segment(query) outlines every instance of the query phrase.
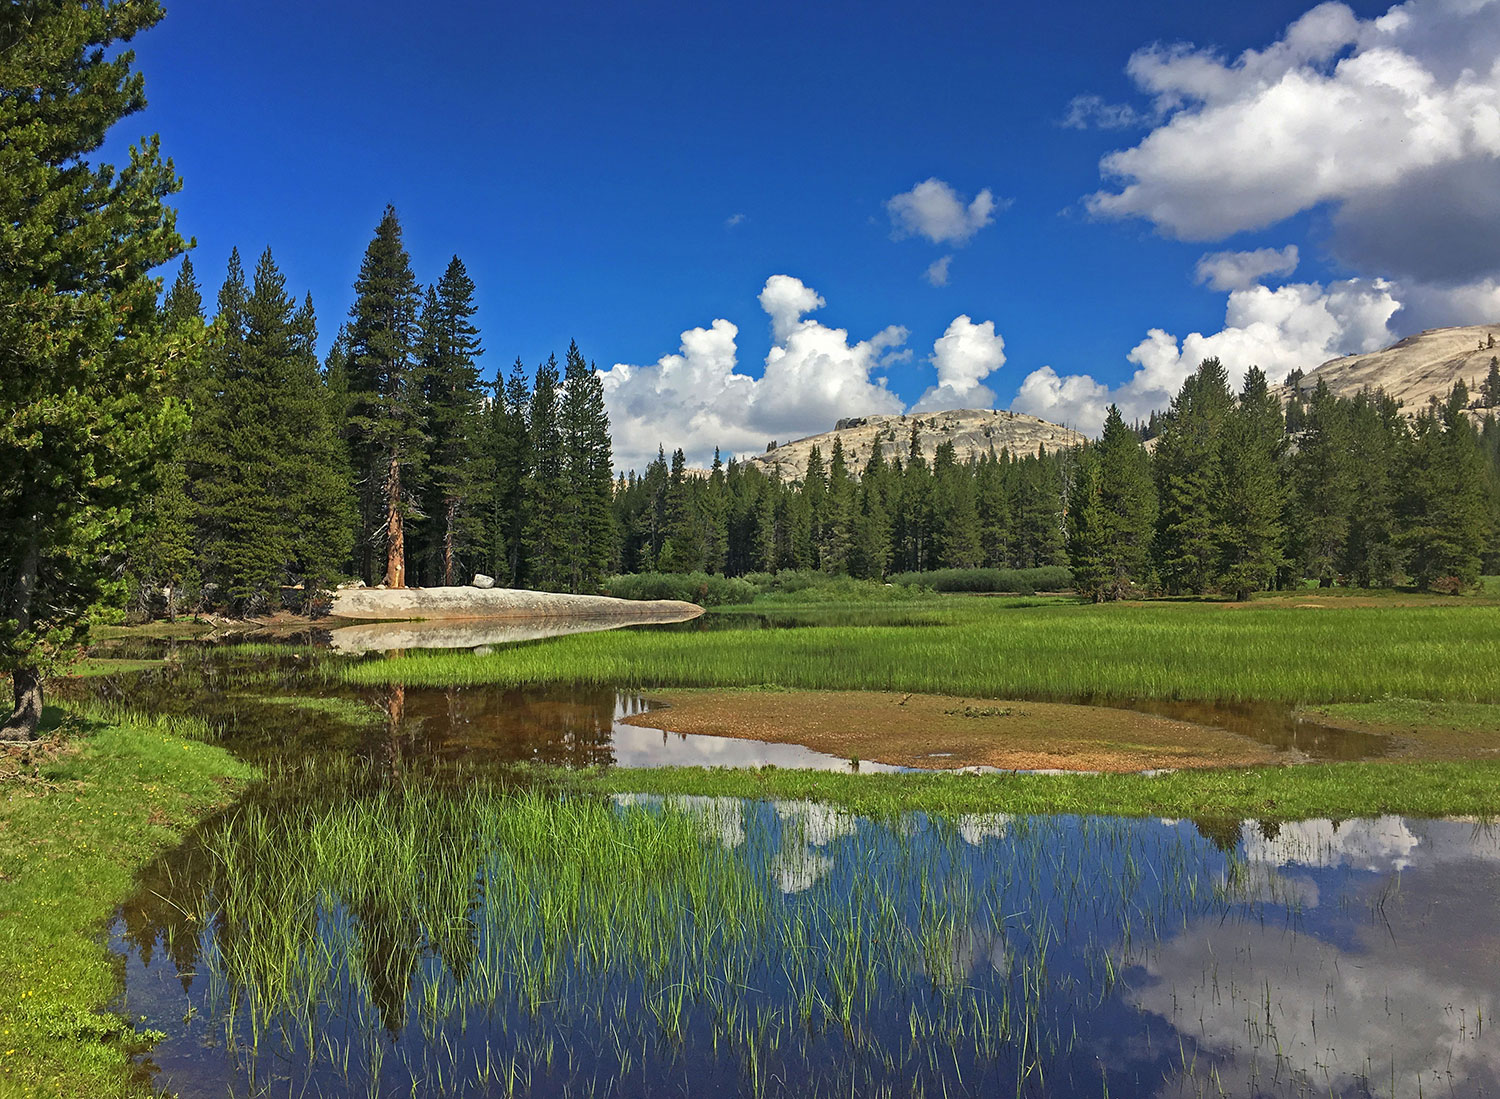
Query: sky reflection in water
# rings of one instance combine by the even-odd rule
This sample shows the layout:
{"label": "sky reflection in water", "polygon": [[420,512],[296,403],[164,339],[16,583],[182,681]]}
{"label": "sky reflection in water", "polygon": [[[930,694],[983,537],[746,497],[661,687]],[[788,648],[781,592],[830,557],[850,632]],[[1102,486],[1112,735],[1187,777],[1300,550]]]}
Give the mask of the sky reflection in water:
{"label": "sky reflection in water", "polygon": [[[499,824],[482,833],[473,882],[450,903],[414,910],[340,886],[310,898],[300,933],[331,956],[337,976],[300,1025],[291,1011],[252,1039],[235,954],[253,949],[260,928],[226,928],[216,916],[232,883],[217,881],[199,835],[151,871],[115,926],[114,944],[126,954],[127,1008],[170,1035],[153,1054],[160,1084],[186,1095],[323,1094],[605,1095],[754,1094],[1028,1095],[1495,1094],[1500,1088],[1500,1045],[1491,1026],[1500,989],[1500,834],[1465,821],[1378,820],[1264,825],[982,815],[946,822],[915,816],[877,824],[819,804],[620,796],[611,810],[623,829],[610,842],[642,844],[660,819],[688,823],[705,859],[656,878],[631,876],[554,890],[592,856],[562,849],[538,867]],[[626,940],[588,921],[606,910],[657,913]],[[274,811],[264,842],[299,850],[295,830],[277,836]],[[316,809],[296,821],[303,833],[323,827]],[[359,793],[328,811],[357,817]],[[523,940],[536,946],[525,959],[501,950]],[[257,888],[291,888],[270,869]],[[414,869],[440,892],[440,870]],[[726,934],[722,922],[739,920],[746,934]],[[575,929],[550,942],[545,927]]]}

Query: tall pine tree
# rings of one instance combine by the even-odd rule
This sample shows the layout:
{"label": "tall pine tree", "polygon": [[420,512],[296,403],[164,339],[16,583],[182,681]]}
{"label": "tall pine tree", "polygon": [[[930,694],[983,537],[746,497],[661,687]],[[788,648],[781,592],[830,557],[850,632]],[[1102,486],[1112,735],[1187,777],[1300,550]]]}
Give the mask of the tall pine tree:
{"label": "tall pine tree", "polygon": [[414,482],[426,448],[425,408],[419,352],[419,310],[421,299],[395,209],[388,206],[363,257],[348,326],[349,425],[356,472],[361,491],[359,559],[366,581],[374,582],[378,563],[386,586],[406,587],[405,529],[419,485]]}
{"label": "tall pine tree", "polygon": [[1285,534],[1282,517],[1286,505],[1284,468],[1285,432],[1280,400],[1270,391],[1265,374],[1256,366],[1247,371],[1242,393],[1225,420],[1220,456],[1222,584],[1239,601],[1247,600],[1251,592],[1272,588],[1284,563]]}
{"label": "tall pine tree", "polygon": [[527,586],[554,591],[566,589],[569,581],[564,519],[566,492],[560,411],[562,385],[555,357],[551,356],[537,371],[531,396],[529,416],[529,466],[524,487],[524,543],[525,565],[523,579]]}
{"label": "tall pine tree", "polygon": [[452,257],[440,282],[428,292],[421,318],[422,368],[427,438],[425,526],[429,533],[424,540],[428,580],[444,585],[456,584],[463,569],[465,554],[483,543],[485,515],[480,503],[481,492],[497,475],[482,444],[484,403],[478,361],[482,353],[478,331],[473,322],[475,287],[459,257]]}
{"label": "tall pine tree", "polygon": [[1102,549],[1105,574],[1098,588],[1099,599],[1118,599],[1151,584],[1151,555],[1157,512],[1156,492],[1149,457],[1135,432],[1125,425],[1117,407],[1111,404],[1096,452],[1099,500],[1104,528]]}
{"label": "tall pine tree", "polygon": [[134,53],[118,47],[161,19],[161,6],[150,0],[91,3],[9,3],[0,8],[0,287],[0,670],[11,674],[15,701],[0,738],[34,736],[43,701],[42,676],[85,640],[91,613],[122,599],[125,589],[112,566],[128,548],[137,505],[154,487],[154,469],[187,424],[180,403],[164,396],[176,362],[187,352],[179,338],[163,329],[156,306],[161,283],[150,272],[185,249],[166,199],[180,187],[154,136],[131,150],[124,171],[93,158],[116,123],[145,107],[143,78],[132,70]]}
{"label": "tall pine tree", "polygon": [[1202,593],[1219,584],[1223,534],[1221,437],[1233,401],[1225,369],[1217,358],[1205,359],[1172,401],[1154,458],[1159,501],[1156,553],[1161,580],[1171,593]]}
{"label": "tall pine tree", "polygon": [[[596,591],[616,551],[616,533],[612,507],[613,483],[613,457],[602,384],[594,366],[585,362],[575,343],[571,343],[567,353],[560,413],[563,453],[563,476],[566,489],[564,508],[568,590],[575,593]],[[700,539],[699,568],[707,545]]]}

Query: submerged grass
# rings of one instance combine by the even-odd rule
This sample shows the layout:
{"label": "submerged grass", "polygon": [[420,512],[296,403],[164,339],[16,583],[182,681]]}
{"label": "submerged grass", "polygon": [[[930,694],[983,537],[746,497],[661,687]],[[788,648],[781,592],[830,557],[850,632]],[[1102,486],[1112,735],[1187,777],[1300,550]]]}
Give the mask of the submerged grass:
{"label": "submerged grass", "polygon": [[921,630],[880,626],[688,633],[619,632],[573,636],[487,654],[423,653],[337,665],[333,674],[350,683],[422,686],[580,684],[632,687],[772,685],[791,688],[893,690],[983,697],[1180,699],[1314,703],[1375,700],[1392,696],[1466,702],[1500,702],[1500,606],[1476,605],[1296,608],[1291,606],[1206,604],[991,606],[984,599],[956,598],[936,610],[941,625]]}
{"label": "submerged grass", "polygon": [[[1223,858],[1195,832],[1104,820],[910,817],[901,828],[869,827],[848,814],[793,800],[766,805],[695,797],[641,798],[472,785],[450,792],[419,784],[331,795],[341,776],[307,773],[312,799],[285,788],[275,801],[246,804],[201,833],[200,876],[162,882],[181,942],[150,922],[131,930],[138,942],[166,941],[174,960],[204,977],[194,995],[252,1081],[266,1068],[292,1073],[291,1090],[385,1093],[509,1094],[511,1089],[578,1094],[666,1094],[682,1082],[682,1061],[721,1062],[744,1094],[791,1093],[886,1094],[896,1080],[933,1095],[973,1072],[983,1094],[1053,1072],[1065,1092],[1093,1081],[1071,1076],[1076,995],[1044,976],[1052,965],[1105,996],[1131,948],[1190,918],[1228,913]],[[988,841],[1004,842],[992,858],[973,854]],[[474,1040],[478,1019],[499,1046]],[[390,1040],[419,1028],[421,1043]]]}
{"label": "submerged grass", "polygon": [[148,1082],[132,1080],[131,1056],[149,1046],[151,1036],[138,1034],[124,1018],[103,1010],[119,993],[119,974],[103,940],[103,924],[129,890],[135,870],[158,851],[176,842],[202,809],[225,802],[234,783],[249,777],[249,771],[217,746],[202,742],[207,726],[100,711],[91,719],[74,714],[60,729],[65,738],[32,763],[0,768],[0,1096],[102,1096],[151,1094]]}

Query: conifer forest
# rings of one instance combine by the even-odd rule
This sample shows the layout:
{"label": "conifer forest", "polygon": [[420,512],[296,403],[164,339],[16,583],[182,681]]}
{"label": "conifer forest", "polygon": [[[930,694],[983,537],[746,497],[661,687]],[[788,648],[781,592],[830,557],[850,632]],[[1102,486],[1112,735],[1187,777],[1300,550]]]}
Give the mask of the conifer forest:
{"label": "conifer forest", "polygon": [[1132,426],[1112,408],[1099,440],[1083,447],[959,457],[950,443],[925,458],[920,415],[904,434],[891,427],[856,468],[836,435],[827,455],[815,446],[802,479],[785,482],[754,464],[715,457],[711,469],[691,468],[669,436],[644,470],[615,470],[603,392],[595,369],[576,345],[538,365],[490,371],[474,317],[474,285],[457,255],[425,289],[410,265],[396,211],[385,210],[354,280],[355,303],[320,364],[314,302],[293,296],[268,249],[248,275],[237,251],[211,298],[188,259],[161,302],[161,326],[188,349],[173,382],[180,406],[194,412],[161,470],[126,568],[143,610],[223,609],[262,614],[348,582],[397,587],[466,584],[478,573],[515,588],[594,594],[619,573],[742,575],[802,569],[872,580],[936,570],[1070,568],[1076,589],[1099,601],[1159,593],[1247,595],[1303,583],[1461,591],[1500,558],[1500,366],[1471,395],[1463,384],[1413,417],[1378,390],[1340,399],[1323,384],[1284,400],[1255,367],[1235,394],[1219,361],[1203,361],[1165,412]]}

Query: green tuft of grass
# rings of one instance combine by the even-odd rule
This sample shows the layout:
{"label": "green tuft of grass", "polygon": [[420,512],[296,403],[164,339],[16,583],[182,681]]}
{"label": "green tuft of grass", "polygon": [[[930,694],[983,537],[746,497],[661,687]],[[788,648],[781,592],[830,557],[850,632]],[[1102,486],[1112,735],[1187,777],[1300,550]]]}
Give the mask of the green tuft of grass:
{"label": "green tuft of grass", "polygon": [[1335,703],[1308,708],[1305,712],[1312,717],[1343,719],[1360,725],[1392,730],[1415,729],[1444,729],[1462,732],[1500,732],[1500,704],[1484,702],[1461,702],[1405,698],[1386,698],[1371,702]]}
{"label": "green tuft of grass", "polygon": [[234,788],[253,774],[220,747],[202,741],[202,723],[122,716],[107,721],[74,715],[64,720],[62,749],[53,759],[0,770],[0,1095],[99,1096],[150,1095],[150,1087],[135,1080],[131,1057],[149,1048],[154,1036],[136,1032],[128,1019],[105,1009],[119,994],[119,973],[102,937],[105,923],[129,891],[134,873],[155,853],[176,842],[203,811],[224,804]]}
{"label": "green tuft of grass", "polygon": [[165,666],[166,661],[162,659],[115,658],[90,656],[78,661],[68,666],[65,673],[68,678],[88,678],[132,673],[151,670]]}
{"label": "green tuft of grass", "polygon": [[973,813],[1060,814],[1286,820],[1380,816],[1386,814],[1427,817],[1500,815],[1500,762],[1369,763],[1183,771],[1164,774],[1035,775],[1023,774],[862,774],[775,769],[684,768],[614,769],[572,773],[530,767],[538,779],[600,793],[683,794],[774,800],[809,800],[838,806],[865,817],[884,818],[915,811],[949,817]]}

